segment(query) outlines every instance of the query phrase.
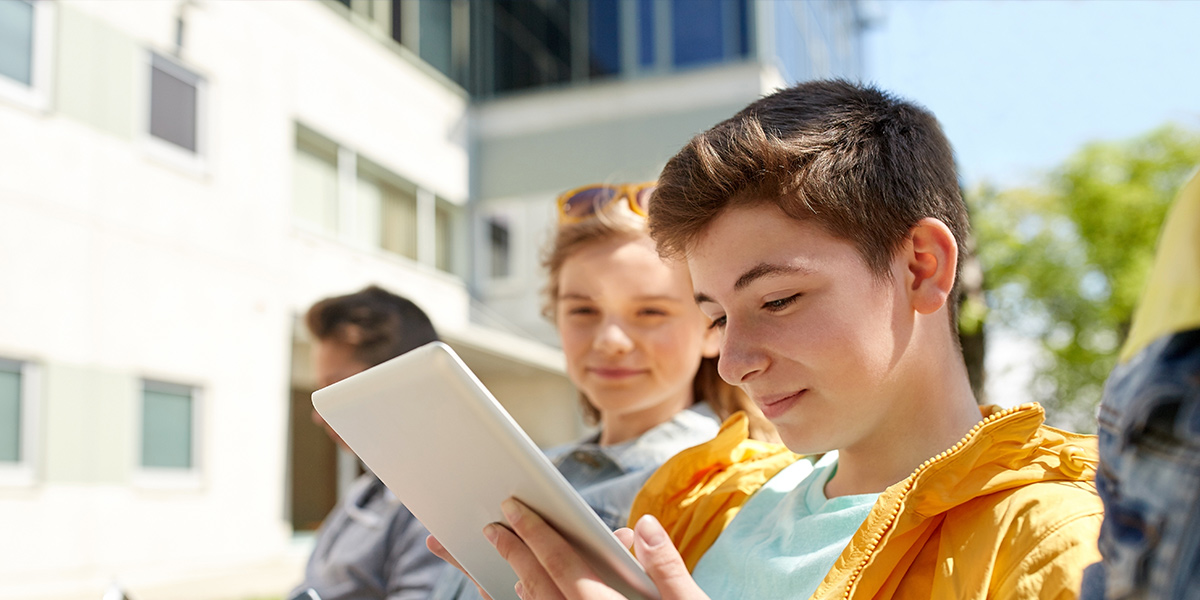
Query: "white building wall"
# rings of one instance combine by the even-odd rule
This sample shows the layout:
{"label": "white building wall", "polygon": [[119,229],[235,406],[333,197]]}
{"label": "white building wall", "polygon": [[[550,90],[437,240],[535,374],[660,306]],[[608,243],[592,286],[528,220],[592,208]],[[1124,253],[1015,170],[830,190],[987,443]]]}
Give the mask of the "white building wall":
{"label": "white building wall", "polygon": [[[120,581],[134,597],[157,598],[279,596],[299,580],[305,548],[295,549],[285,511],[288,409],[294,317],[317,299],[378,283],[417,301],[444,332],[469,332],[469,297],[461,279],[401,257],[295,227],[291,214],[292,162],[298,121],[445,200],[462,205],[469,195],[465,95],[383,45],[321,2],[188,2],[182,61],[208,82],[202,102],[202,161],[181,161],[148,148],[146,134],[147,50],[172,53],[178,2],[56,1],[54,92],[45,111],[0,99],[0,355],[40,365],[34,483],[0,486],[0,598],[97,598],[111,581]],[[141,377],[192,385],[198,389],[198,477],[153,478],[137,468]],[[572,404],[552,359],[541,358],[533,386],[508,390],[525,401],[551,393]]]}

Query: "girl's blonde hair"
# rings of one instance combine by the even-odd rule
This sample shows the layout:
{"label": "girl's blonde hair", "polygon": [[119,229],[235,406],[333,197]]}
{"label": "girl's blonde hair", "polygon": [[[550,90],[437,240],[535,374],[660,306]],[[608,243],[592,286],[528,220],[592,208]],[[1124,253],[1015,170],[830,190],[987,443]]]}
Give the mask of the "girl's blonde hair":
{"label": "girl's blonde hair", "polygon": [[[556,323],[561,271],[564,262],[582,248],[595,243],[617,239],[636,239],[649,236],[646,220],[630,212],[602,209],[593,217],[577,223],[560,225],[542,256],[542,265],[547,273],[547,282],[543,290],[542,316]],[[720,420],[724,420],[738,411],[744,411],[749,416],[750,436],[754,439],[779,443],[780,439],[774,427],[744,392],[720,378],[717,368],[717,359],[704,357],[693,379],[693,398],[708,403]],[[586,422],[592,425],[599,423],[599,411],[581,391],[580,400]]]}

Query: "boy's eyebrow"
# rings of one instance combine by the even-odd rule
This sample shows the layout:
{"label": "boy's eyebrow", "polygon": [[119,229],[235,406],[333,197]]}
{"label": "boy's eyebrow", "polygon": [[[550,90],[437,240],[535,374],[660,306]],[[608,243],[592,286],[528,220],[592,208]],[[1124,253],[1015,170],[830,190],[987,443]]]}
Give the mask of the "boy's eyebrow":
{"label": "boy's eyebrow", "polygon": [[735,291],[743,290],[756,280],[769,276],[793,274],[797,273],[804,274],[808,274],[813,271],[807,268],[795,265],[784,265],[764,263],[759,263],[744,273],[735,283],[733,287]]}
{"label": "boy's eyebrow", "polygon": [[[766,263],[759,263],[740,276],[733,286],[735,291],[743,290],[756,280],[771,276],[793,274],[808,274],[813,272],[810,268],[794,265],[782,265]],[[697,303],[709,302],[716,303],[712,298],[703,293],[696,293],[694,297]]]}

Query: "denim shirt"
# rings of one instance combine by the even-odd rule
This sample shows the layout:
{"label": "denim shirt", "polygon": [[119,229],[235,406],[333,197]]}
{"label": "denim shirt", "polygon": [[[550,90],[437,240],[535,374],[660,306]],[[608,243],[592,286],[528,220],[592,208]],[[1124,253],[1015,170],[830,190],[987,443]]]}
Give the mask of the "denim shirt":
{"label": "denim shirt", "polygon": [[364,599],[417,600],[427,597],[434,583],[444,571],[454,571],[425,547],[426,529],[373,473],[368,472],[357,479],[344,501],[335,508],[325,520],[318,534],[315,546],[305,570],[305,580],[289,597],[307,597],[306,590],[313,589],[322,600],[360,600]]}
{"label": "denim shirt", "polygon": [[[657,467],[682,450],[712,439],[720,428],[717,418],[707,403],[701,402],[675,415],[672,419],[653,428],[634,440],[616,445],[600,446],[598,433],[577,443],[546,450],[546,454],[567,480],[610,528],[615,529],[626,526],[633,498]],[[476,587],[457,569],[447,569],[435,585],[431,598],[438,600],[480,599]]]}

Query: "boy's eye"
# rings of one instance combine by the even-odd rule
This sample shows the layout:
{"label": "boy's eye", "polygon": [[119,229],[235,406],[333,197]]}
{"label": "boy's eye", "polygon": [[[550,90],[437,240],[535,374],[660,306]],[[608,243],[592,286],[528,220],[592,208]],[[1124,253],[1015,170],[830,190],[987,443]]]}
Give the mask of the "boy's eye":
{"label": "boy's eye", "polygon": [[790,305],[800,298],[801,294],[798,293],[791,296],[763,303],[765,304],[761,307],[769,311],[778,311],[783,309]]}
{"label": "boy's eye", "polygon": [[722,316],[714,319],[710,325],[708,329],[717,329],[719,330],[724,328],[726,323],[726,316]]}

